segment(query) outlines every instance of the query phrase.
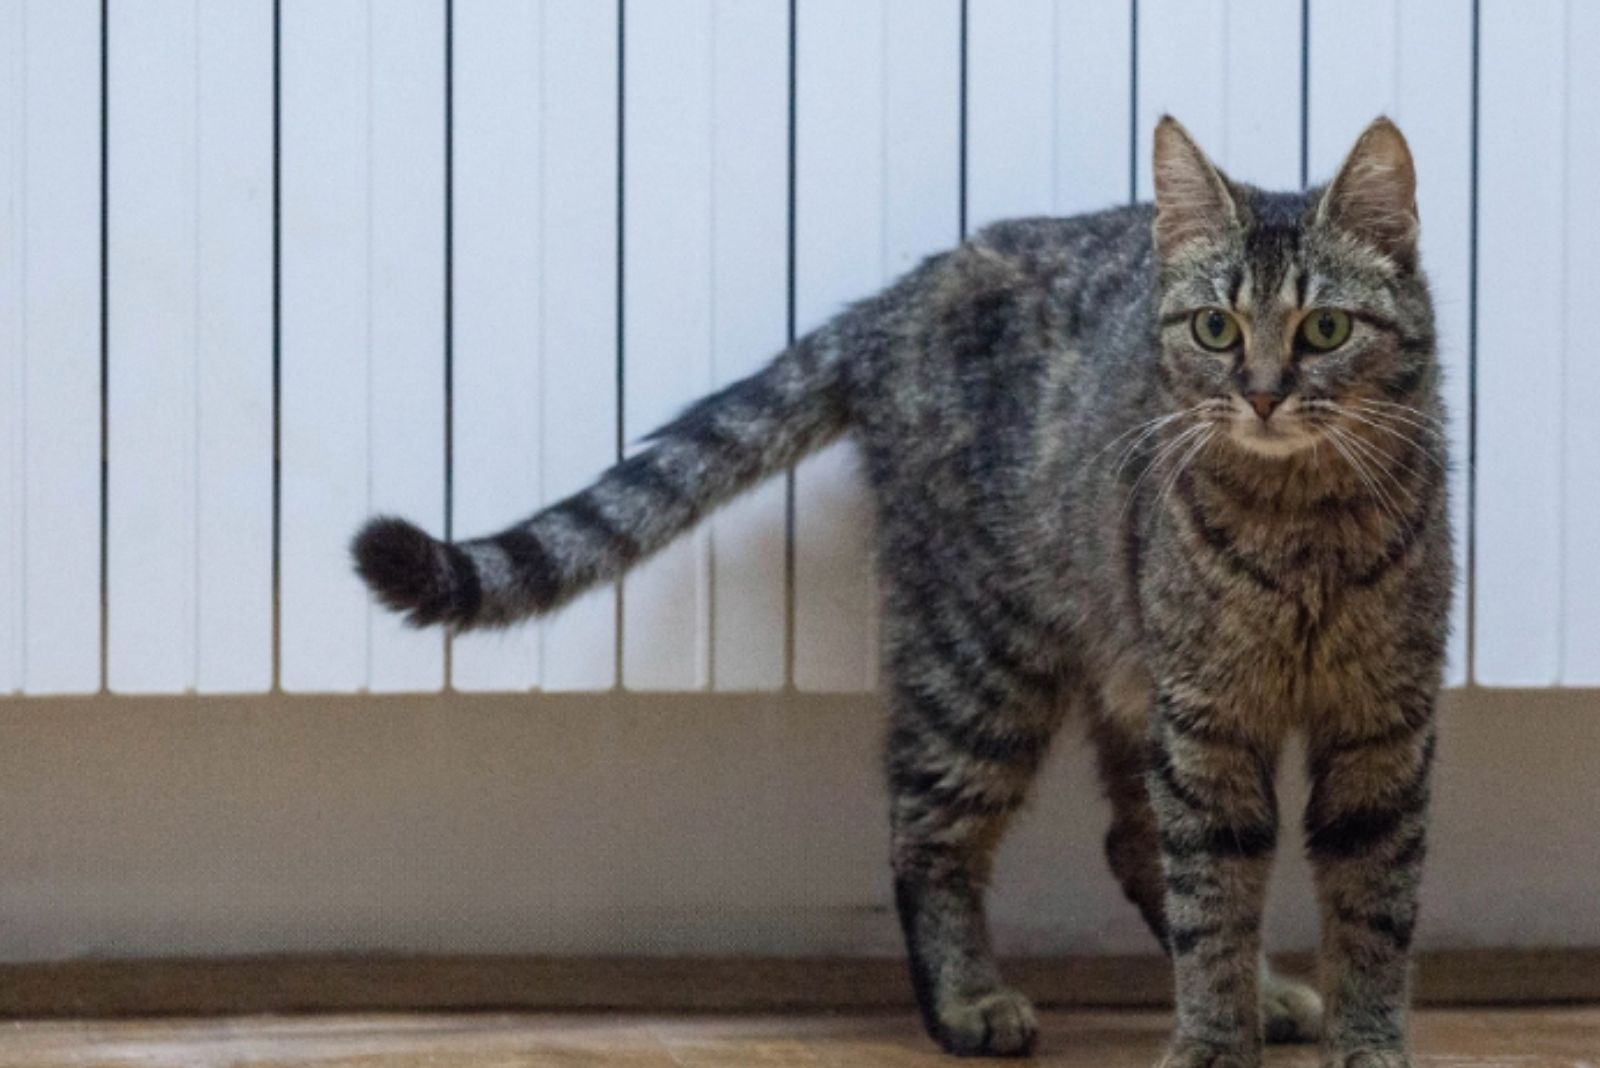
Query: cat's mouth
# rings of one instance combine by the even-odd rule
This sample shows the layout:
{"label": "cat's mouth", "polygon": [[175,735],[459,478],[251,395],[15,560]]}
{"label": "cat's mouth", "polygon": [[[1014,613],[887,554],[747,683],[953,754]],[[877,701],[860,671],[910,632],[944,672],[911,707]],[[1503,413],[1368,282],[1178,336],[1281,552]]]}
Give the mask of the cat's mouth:
{"label": "cat's mouth", "polygon": [[1241,399],[1237,399],[1229,422],[1228,435],[1232,442],[1248,452],[1268,458],[1279,459],[1289,457],[1317,444],[1317,433],[1300,414],[1295,399],[1291,397],[1264,419],[1255,412]]}

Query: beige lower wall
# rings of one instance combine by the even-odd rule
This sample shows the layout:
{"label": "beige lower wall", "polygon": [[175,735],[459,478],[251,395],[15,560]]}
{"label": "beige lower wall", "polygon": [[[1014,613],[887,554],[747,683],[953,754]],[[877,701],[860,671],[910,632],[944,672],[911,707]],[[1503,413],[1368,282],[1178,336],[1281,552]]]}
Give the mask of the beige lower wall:
{"label": "beige lower wall", "polygon": [[[12,700],[0,703],[0,960],[346,950],[624,954],[815,954],[896,952],[877,749],[882,717],[872,700],[791,696],[614,696]],[[1447,699],[1423,940],[1427,947],[1600,945],[1600,692],[1471,691]],[[1067,739],[1000,862],[994,901],[997,941],[1007,954],[1142,952],[1153,948],[1099,860],[1104,819],[1081,744]],[[1315,938],[1306,874],[1295,849],[1286,847],[1270,931],[1280,948],[1306,948]],[[1287,774],[1284,844],[1294,847],[1300,782]]]}

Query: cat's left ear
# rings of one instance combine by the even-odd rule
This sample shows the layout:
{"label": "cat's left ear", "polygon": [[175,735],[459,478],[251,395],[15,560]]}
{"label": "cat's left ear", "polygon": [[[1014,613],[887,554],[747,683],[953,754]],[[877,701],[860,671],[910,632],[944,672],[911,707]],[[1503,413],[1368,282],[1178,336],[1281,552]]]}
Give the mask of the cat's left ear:
{"label": "cat's left ear", "polygon": [[1319,218],[1372,246],[1404,268],[1415,268],[1420,225],[1416,201],[1416,175],[1410,150],[1398,127],[1386,117],[1380,117],[1365,129],[1324,194],[1318,209]]}
{"label": "cat's left ear", "polygon": [[1156,249],[1163,260],[1171,260],[1181,247],[1197,239],[1217,241],[1225,239],[1238,222],[1237,210],[1226,181],[1179,122],[1169,115],[1163,115],[1154,131],[1152,169],[1156,211],[1152,232]]}

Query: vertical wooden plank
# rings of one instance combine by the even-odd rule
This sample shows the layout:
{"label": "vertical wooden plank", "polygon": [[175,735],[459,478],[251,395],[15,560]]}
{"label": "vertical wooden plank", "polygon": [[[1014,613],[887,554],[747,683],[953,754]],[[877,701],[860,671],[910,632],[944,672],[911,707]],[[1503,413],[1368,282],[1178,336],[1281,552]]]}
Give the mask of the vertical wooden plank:
{"label": "vertical wooden plank", "polygon": [[24,5],[22,43],[24,59],[22,162],[23,223],[22,342],[25,441],[23,467],[23,689],[34,694],[90,692],[100,687],[100,434],[101,211],[100,9],[95,0],[28,0]]}
{"label": "vertical wooden plank", "polygon": [[1038,0],[1012,5],[977,4],[969,6],[967,94],[968,98],[967,211],[969,233],[994,220],[1037,214],[1073,215],[1126,202],[1130,186],[1131,22],[1129,6],[1122,0],[1094,0],[1071,4]]}
{"label": "vertical wooden plank", "polygon": [[[545,72],[543,247],[544,374],[542,419],[545,446],[541,455],[545,501],[549,504],[583,487],[617,459],[617,340],[618,52],[621,28],[615,4],[593,0],[545,0],[542,64]],[[594,690],[614,685],[616,674],[616,590],[610,585],[579,599],[547,624],[542,633],[544,688],[554,690]]]}
{"label": "vertical wooden plank", "polygon": [[197,574],[196,687],[200,692],[260,692],[272,684],[272,60],[273,16],[271,0],[230,0],[197,5],[199,53],[197,250],[198,358],[196,570]]}
{"label": "vertical wooden plank", "polygon": [[118,692],[183,692],[194,685],[196,645],[196,556],[195,507],[197,324],[196,198],[197,18],[190,0],[135,4],[122,1],[108,5],[109,150],[108,237],[109,358],[108,634],[107,687]]}
{"label": "vertical wooden plank", "polygon": [[[630,448],[712,384],[713,266],[713,6],[710,0],[647,0],[626,5],[624,224],[624,438]],[[710,534],[703,526],[639,566],[623,582],[622,684],[635,690],[702,689],[708,681],[710,644]]]}
{"label": "vertical wooden plank", "polygon": [[[1395,0],[1351,0],[1331,3],[1326,0],[1313,0],[1310,8],[1308,92],[1308,178],[1314,184],[1329,181],[1363,128],[1374,118],[1395,108],[1398,96],[1399,59]],[[1348,57],[1359,53],[1362,63],[1350,64]]]}
{"label": "vertical wooden plank", "polygon": [[26,86],[24,0],[0,0],[0,419],[4,424],[0,429],[0,693],[18,692],[23,684],[24,597],[25,403],[25,260],[23,242],[26,221],[24,136],[25,130]]}
{"label": "vertical wooden plank", "polygon": [[268,689],[271,676],[271,4],[260,0],[198,6],[184,0],[144,6],[121,0],[109,6],[110,171],[108,252],[109,334],[108,687],[119,692],[243,691]]}
{"label": "vertical wooden plank", "polygon": [[[369,191],[368,278],[369,349],[367,375],[369,412],[367,508],[374,513],[407,515],[431,531],[442,532],[444,495],[444,80],[445,0],[387,0],[371,7],[368,172]],[[443,635],[407,627],[398,616],[369,602],[369,688],[378,691],[438,690],[443,684]]]}
{"label": "vertical wooden plank", "polygon": [[281,485],[280,550],[282,687],[294,691],[355,691],[366,685],[368,674],[367,596],[350,578],[343,550],[351,532],[367,517],[368,461],[369,260],[370,189],[368,168],[370,67],[368,9],[362,0],[283,0],[281,11],[280,99],[281,117]]}
{"label": "vertical wooden plank", "polygon": [[[954,244],[959,232],[959,164],[946,137],[959,106],[959,8],[892,2],[860,4],[829,0],[801,7],[797,24],[796,327],[804,333],[835,314],[846,301],[873,293],[923,253]],[[876,586],[871,562],[872,514],[853,444],[843,443],[803,462],[796,470],[794,683],[802,690],[853,691],[872,688],[877,672]]]}
{"label": "vertical wooden plank", "polygon": [[1149,0],[1140,6],[1138,160],[1140,197],[1152,196],[1148,146],[1149,132],[1162,114],[1172,114],[1189,129],[1209,156],[1232,177],[1273,190],[1299,187],[1301,18],[1297,6],[1272,0],[1208,0],[1203,4],[1172,0]]}
{"label": "vertical wooden plank", "polygon": [[1561,648],[1562,438],[1563,271],[1566,8],[1563,0],[1482,0],[1479,185],[1477,468],[1474,677],[1486,685],[1548,686],[1559,677]]}
{"label": "vertical wooden plank", "polygon": [[[797,333],[806,333],[836,313],[848,301],[880,289],[886,273],[882,245],[885,188],[883,168],[885,0],[822,0],[796,7],[796,83],[795,296]],[[846,441],[798,464],[794,476],[794,685],[801,690],[844,691],[869,688],[875,678],[875,631],[871,619],[874,582],[868,557],[870,510],[860,485],[859,458],[854,445]]]}
{"label": "vertical wooden plank", "polygon": [[443,13],[441,0],[412,0],[371,9],[351,0],[317,5],[292,0],[283,7],[282,558],[284,687],[297,690],[432,689],[442,683],[442,638],[436,633],[405,631],[396,618],[373,605],[350,571],[346,548],[351,532],[373,511],[398,511],[437,531],[442,527]]}
{"label": "vertical wooden plank", "polygon": [[961,82],[960,6],[958,0],[887,0],[884,90],[884,283],[905,274],[927,257],[950,248],[960,240],[961,167],[959,125]]}
{"label": "vertical wooden plank", "polygon": [[[713,97],[712,374],[718,388],[759,369],[785,344],[788,291],[788,6],[785,0],[714,0],[713,48]],[[777,690],[786,683],[786,604],[787,480],[780,475],[759,486],[712,518],[710,532],[712,547],[712,686],[719,691]]]}
{"label": "vertical wooden plank", "polygon": [[[625,440],[634,443],[712,387],[755,369],[782,347],[786,296],[787,15],[782,2],[728,3],[715,0],[674,0],[670,3],[634,3],[627,8],[624,286]],[[699,689],[711,683],[714,648],[719,688],[778,687],[783,683],[783,575],[784,509],[781,485],[762,487],[764,503],[742,521],[723,515],[630,573],[624,586],[623,682],[630,688],[649,690]],[[718,611],[734,617],[718,627],[712,609],[714,575]]]}
{"label": "vertical wooden plank", "polygon": [[1590,59],[1600,47],[1600,5],[1568,0],[1566,84],[1566,246],[1565,285],[1563,495],[1565,506],[1563,552],[1562,684],[1569,686],[1600,686],[1600,555],[1594,550],[1600,542],[1600,481],[1593,464],[1600,455],[1600,360],[1595,357],[1592,309],[1595,295],[1600,292],[1600,204],[1593,192],[1600,187],[1600,74]]}
{"label": "vertical wooden plank", "polygon": [[1227,17],[1227,0],[1141,0],[1139,8],[1136,130],[1143,142],[1135,151],[1138,197],[1147,200],[1153,196],[1148,144],[1150,132],[1162,114],[1173,114],[1189,131],[1206,152],[1220,162],[1227,147],[1227,54],[1230,26]]}
{"label": "vertical wooden plank", "polygon": [[[1446,677],[1454,685],[1466,679],[1466,566],[1471,532],[1468,517],[1468,455],[1471,315],[1470,256],[1472,197],[1471,123],[1472,55],[1470,0],[1437,0],[1400,4],[1392,0],[1361,0],[1357,5],[1313,3],[1309,33],[1309,178],[1314,184],[1329,181],[1363,128],[1381,113],[1393,116],[1406,133],[1417,161],[1422,225],[1422,258],[1433,288],[1452,453],[1451,496],[1459,581]],[[1357,49],[1365,62],[1356,67],[1343,59]]]}
{"label": "vertical wooden plank", "polygon": [[1222,60],[1224,121],[1222,142],[1215,158],[1231,177],[1269,189],[1294,189],[1300,186],[1302,20],[1299,5],[1278,0],[1226,0],[1223,56]]}
{"label": "vertical wooden plank", "polygon": [[1470,0],[1408,0],[1399,6],[1398,90],[1393,113],[1405,132],[1417,160],[1422,259],[1433,291],[1450,451],[1454,464],[1450,476],[1451,521],[1456,535],[1457,586],[1446,669],[1446,684],[1459,686],[1467,681],[1469,546],[1472,535],[1469,505],[1472,295],[1471,274],[1472,168],[1472,21]]}
{"label": "vertical wooden plank", "polygon": [[[1074,103],[1066,98],[1066,86],[1080,90],[1086,83],[1060,68],[1058,44],[1076,36],[1060,27],[1077,20],[1052,0],[1020,0],[1007,4],[969,3],[967,53],[967,231],[974,232],[997,219],[1053,212],[1060,179],[1057,154],[1068,151],[1066,140],[1058,140],[1057,109]],[[1097,56],[1101,50],[1098,40],[1085,50]],[[1072,151],[1081,160],[1083,150],[1074,144]],[[1063,92],[1057,96],[1058,77],[1062,79]]]}
{"label": "vertical wooden plank", "polygon": [[[541,395],[543,140],[542,0],[483,0],[454,8],[454,153],[453,533],[464,538],[488,534],[528,515],[541,502],[542,399]],[[540,623],[531,622],[501,631],[461,635],[452,641],[452,687],[467,691],[524,690],[540,684]]]}
{"label": "vertical wooden plank", "polygon": [[[1130,5],[1120,0],[1084,0],[1059,7],[1056,22],[1056,115],[1054,143],[1057,147],[1054,210],[1059,215],[1071,215],[1126,202],[1131,185],[1130,148],[1139,149],[1144,142],[1131,146],[1132,24]],[[1004,167],[1004,160],[991,160],[987,166]]]}

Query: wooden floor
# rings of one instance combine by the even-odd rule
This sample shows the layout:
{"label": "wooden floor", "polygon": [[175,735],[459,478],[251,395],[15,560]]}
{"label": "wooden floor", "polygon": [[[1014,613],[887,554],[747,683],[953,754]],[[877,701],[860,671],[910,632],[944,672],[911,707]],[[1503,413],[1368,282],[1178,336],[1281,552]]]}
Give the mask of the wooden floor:
{"label": "wooden floor", "polygon": [[[307,1017],[241,1017],[206,1020],[0,1022],[0,1068],[514,1068],[621,1066],[632,1068],[776,1068],[791,1065],[818,1068],[948,1068],[960,1062],[938,1055],[905,1014],[849,1016],[725,1016],[399,1014]],[[1432,1010],[1419,1013],[1414,1034],[1419,1068],[1503,1066],[1510,1068],[1600,1068],[1600,1008]],[[1152,1068],[1169,1024],[1164,1012],[1047,1012],[1037,1065],[1079,1068]],[[1315,1068],[1317,1058],[1310,1049],[1269,1050],[1268,1066]]]}

